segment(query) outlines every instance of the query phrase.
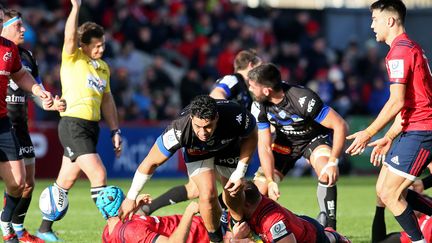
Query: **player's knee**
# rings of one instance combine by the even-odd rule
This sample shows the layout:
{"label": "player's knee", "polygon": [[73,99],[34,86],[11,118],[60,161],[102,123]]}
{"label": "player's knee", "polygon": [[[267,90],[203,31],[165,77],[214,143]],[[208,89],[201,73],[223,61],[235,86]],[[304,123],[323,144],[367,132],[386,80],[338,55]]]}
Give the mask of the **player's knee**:
{"label": "player's knee", "polygon": [[199,195],[199,202],[202,203],[211,204],[215,202],[217,202],[217,196],[216,192],[212,193],[210,192],[212,191],[207,191],[205,192],[200,192]]}
{"label": "player's knee", "polygon": [[30,181],[26,181],[23,191],[25,191],[22,193],[31,194],[33,192],[35,184],[34,180]]}
{"label": "player's knee", "polygon": [[15,180],[12,180],[6,183],[7,190],[9,194],[16,197],[21,197],[25,187],[25,183],[24,179],[20,180],[18,179],[20,178],[15,178]]}
{"label": "player's knee", "polygon": [[189,183],[185,185],[185,186],[189,200],[190,199],[198,198],[199,196],[199,191],[197,187],[194,183],[190,182]]}
{"label": "player's knee", "polygon": [[394,193],[390,190],[381,190],[379,191],[378,192],[378,196],[383,203],[388,206],[389,205],[391,205],[397,198],[394,197]]}

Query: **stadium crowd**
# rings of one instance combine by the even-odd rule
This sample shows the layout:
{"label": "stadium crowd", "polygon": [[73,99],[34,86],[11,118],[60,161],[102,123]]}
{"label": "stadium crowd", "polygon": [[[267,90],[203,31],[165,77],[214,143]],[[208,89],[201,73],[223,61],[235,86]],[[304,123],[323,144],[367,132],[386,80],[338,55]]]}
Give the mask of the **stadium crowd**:
{"label": "stadium crowd", "polygon": [[[243,49],[253,48],[265,62],[272,62],[279,66],[284,80],[310,87],[328,104],[344,117],[351,114],[377,114],[389,96],[384,60],[378,53],[376,42],[359,43],[352,41],[344,50],[337,50],[328,46],[323,35],[324,31],[319,13],[303,11],[286,11],[270,9],[250,9],[243,5],[226,0],[220,1],[203,0],[199,1],[178,0],[168,1],[106,0],[91,0],[83,3],[79,22],[92,21],[99,23],[106,29],[107,46],[104,56],[111,68],[112,88],[121,121],[158,120],[172,120],[183,106],[189,103],[191,98],[199,94],[208,94],[217,79],[233,72],[233,61],[237,52]],[[7,0],[6,5],[22,12],[26,21],[26,47],[34,52],[39,64],[41,76],[46,88],[54,94],[60,94],[59,72],[64,25],[71,3],[67,0],[55,1],[28,1]],[[36,112],[36,119],[41,120],[57,119],[57,114],[40,112]]]}

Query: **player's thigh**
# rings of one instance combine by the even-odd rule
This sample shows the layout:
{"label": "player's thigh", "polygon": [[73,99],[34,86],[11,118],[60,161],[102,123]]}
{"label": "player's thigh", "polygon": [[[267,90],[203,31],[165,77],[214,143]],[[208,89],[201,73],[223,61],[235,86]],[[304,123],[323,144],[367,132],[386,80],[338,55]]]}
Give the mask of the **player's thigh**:
{"label": "player's thigh", "polygon": [[190,179],[189,180],[187,184],[185,184],[185,186],[187,193],[189,199],[193,199],[198,197],[199,195],[199,193],[197,185]]}
{"label": "player's thigh", "polygon": [[186,163],[187,170],[189,178],[194,182],[198,189],[200,199],[208,198],[212,197],[217,196],[216,181],[216,175],[214,171],[214,158],[208,158],[210,159],[205,159]]}
{"label": "player's thigh", "polygon": [[60,141],[64,149],[64,156],[68,157],[73,163],[79,156],[88,154],[92,154],[97,153],[96,150],[99,134],[99,127],[97,122],[88,121],[81,119],[68,117],[64,117],[60,120],[58,129]]}

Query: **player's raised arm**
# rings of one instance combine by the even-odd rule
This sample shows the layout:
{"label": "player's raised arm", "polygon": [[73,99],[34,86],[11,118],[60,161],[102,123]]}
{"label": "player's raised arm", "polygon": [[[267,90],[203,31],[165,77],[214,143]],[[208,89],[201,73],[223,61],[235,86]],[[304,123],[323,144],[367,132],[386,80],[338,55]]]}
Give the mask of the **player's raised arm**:
{"label": "player's raised arm", "polygon": [[81,4],[81,0],[71,0],[72,8],[70,13],[67,19],[65,26],[64,49],[65,52],[69,54],[73,54],[77,48],[78,44],[77,32],[78,26],[78,19],[79,11]]}

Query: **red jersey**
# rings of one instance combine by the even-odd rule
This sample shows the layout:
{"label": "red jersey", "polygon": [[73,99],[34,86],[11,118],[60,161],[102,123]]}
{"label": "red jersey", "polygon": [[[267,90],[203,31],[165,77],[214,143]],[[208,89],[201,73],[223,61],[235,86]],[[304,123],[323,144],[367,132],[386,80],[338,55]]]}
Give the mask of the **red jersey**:
{"label": "red jersey", "polygon": [[[418,223],[422,232],[423,235],[426,242],[432,242],[432,219],[431,217],[426,215],[422,215],[422,216],[418,218]],[[401,238],[400,236],[401,243],[408,243],[412,242],[408,236],[406,232],[402,231],[404,232],[401,232]]]}
{"label": "red jersey", "polygon": [[404,105],[401,111],[403,131],[424,130],[432,130],[432,76],[428,61],[422,49],[419,45],[408,38],[407,34],[403,33],[395,38],[392,43],[389,51],[386,57],[386,66],[391,84],[398,83],[406,85],[406,91]]}
{"label": "red jersey", "polygon": [[292,233],[293,233],[298,243],[305,243],[316,242],[317,231],[313,224],[299,217],[287,209],[281,206],[274,201],[262,195],[262,199],[251,218],[247,221],[252,231],[259,235],[262,240],[267,243],[272,242],[276,242],[280,239],[287,236]]}
{"label": "red jersey", "polygon": [[0,36],[0,118],[7,117],[7,109],[6,98],[9,81],[9,76],[14,73],[18,72],[22,67],[21,61],[18,49],[16,45],[12,42]]}
{"label": "red jersey", "polygon": [[[168,237],[174,232],[180,222],[182,215],[164,216],[160,217],[152,216],[144,216],[134,215],[132,220],[124,222],[120,221],[116,224],[110,235],[108,226],[105,227],[102,236],[102,243],[121,243],[125,242],[132,243],[152,243],[161,235]],[[188,243],[205,242],[209,242],[208,234],[201,218],[194,215],[187,241]]]}

